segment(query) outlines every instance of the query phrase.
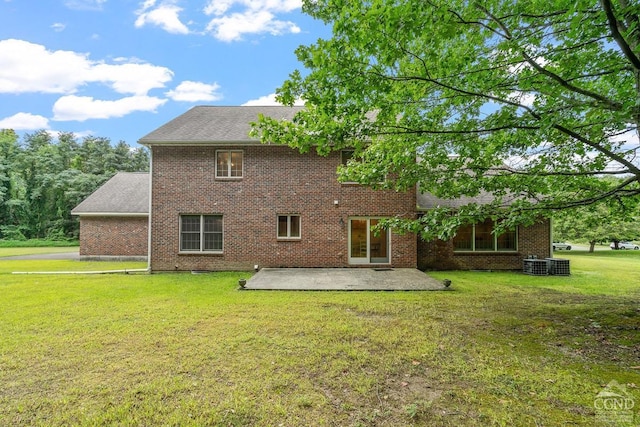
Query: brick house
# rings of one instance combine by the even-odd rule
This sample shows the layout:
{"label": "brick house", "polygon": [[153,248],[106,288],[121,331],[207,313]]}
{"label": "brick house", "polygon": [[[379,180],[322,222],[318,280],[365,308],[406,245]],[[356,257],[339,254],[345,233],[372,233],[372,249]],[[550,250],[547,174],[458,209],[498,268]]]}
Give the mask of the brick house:
{"label": "brick house", "polygon": [[416,237],[388,232],[377,235],[368,231],[381,217],[400,215],[415,217],[416,192],[375,191],[358,185],[338,183],[336,169],[348,152],[335,152],[325,158],[312,152],[303,154],[286,146],[262,144],[249,136],[250,124],[261,112],[275,118],[290,119],[301,108],[279,107],[195,107],[142,138],[139,142],[151,150],[151,220],[149,257],[151,270],[252,269],[255,265],[269,267],[343,267],[365,265],[416,267]]}
{"label": "brick house", "polygon": [[413,191],[374,190],[357,184],[338,182],[336,168],[352,154],[347,150],[334,152],[325,157],[312,152],[304,153],[279,144],[263,144],[249,137],[250,124],[261,113],[277,119],[291,119],[300,107],[195,107],[143,137],[138,141],[151,151],[150,185],[144,186],[150,191],[148,265],[152,271],[252,269],[256,267],[402,267],[430,269],[521,269],[524,256],[549,257],[551,252],[550,226],[548,221],[532,227],[516,230],[507,236],[489,237],[491,224],[477,225],[461,232],[453,242],[423,242],[413,234],[396,234],[391,230],[377,234],[369,230],[382,217],[414,218],[435,201],[432,197]]}
{"label": "brick house", "polygon": [[80,225],[80,257],[84,260],[109,259],[138,260],[146,260],[148,251],[149,173],[135,173],[119,172],[99,188],[71,211],[72,215],[79,215]]}

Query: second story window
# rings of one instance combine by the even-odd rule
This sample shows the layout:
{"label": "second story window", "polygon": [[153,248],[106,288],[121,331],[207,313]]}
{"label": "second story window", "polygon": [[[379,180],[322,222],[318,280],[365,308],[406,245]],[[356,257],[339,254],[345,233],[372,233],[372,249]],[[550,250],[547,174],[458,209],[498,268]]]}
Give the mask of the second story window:
{"label": "second story window", "polygon": [[241,178],[243,175],[243,151],[239,150],[218,150],[216,153],[216,178]]}

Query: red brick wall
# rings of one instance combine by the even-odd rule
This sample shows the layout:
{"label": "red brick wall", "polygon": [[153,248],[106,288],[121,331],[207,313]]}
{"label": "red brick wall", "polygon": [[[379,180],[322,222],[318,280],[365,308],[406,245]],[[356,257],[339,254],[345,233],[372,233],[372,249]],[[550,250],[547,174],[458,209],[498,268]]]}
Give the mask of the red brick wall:
{"label": "red brick wall", "polygon": [[[264,267],[348,267],[348,218],[355,216],[389,216],[402,215],[414,218],[416,201],[414,192],[375,191],[361,186],[340,184],[337,180],[336,169],[340,162],[340,153],[333,153],[326,158],[312,153],[302,154],[285,146],[244,146],[244,175],[242,179],[215,179],[215,150],[233,147],[194,146],[188,147],[156,147],[152,147],[152,233],[151,270],[191,270],[252,269],[255,264]],[[224,226],[224,254],[179,254],[179,220],[180,214],[222,214]],[[416,267],[416,235],[398,235],[391,233],[391,267]],[[276,238],[277,214],[297,214],[301,216],[301,239],[296,241],[281,241]]]}
{"label": "red brick wall", "polygon": [[148,240],[148,217],[104,217],[80,216],[80,256],[119,256],[126,257],[130,256],[141,257],[147,256]]}
{"label": "red brick wall", "polygon": [[523,259],[533,255],[540,259],[551,257],[550,220],[544,220],[529,227],[518,227],[518,252],[484,252],[466,253],[453,251],[453,245],[451,241],[445,242],[440,240],[426,242],[418,238],[418,268],[425,270],[509,270],[521,270]]}

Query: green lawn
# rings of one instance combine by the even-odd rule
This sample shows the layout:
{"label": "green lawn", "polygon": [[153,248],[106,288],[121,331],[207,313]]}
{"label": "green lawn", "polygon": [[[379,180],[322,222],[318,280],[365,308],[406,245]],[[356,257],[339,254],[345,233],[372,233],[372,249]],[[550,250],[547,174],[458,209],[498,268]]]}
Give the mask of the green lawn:
{"label": "green lawn", "polygon": [[[635,425],[640,422],[640,273],[640,252],[610,252],[591,254],[573,252],[555,255],[571,259],[571,277],[530,277],[518,273],[440,272],[431,275],[452,280],[452,292],[311,292],[239,291],[236,283],[248,273],[88,275],[12,275],[11,271],[38,270],[30,261],[0,261],[0,425],[55,425],[374,426],[522,426],[601,425],[593,400],[612,379],[625,386],[634,402]],[[48,261],[43,270],[140,268],[141,263],[104,263],[86,264],[70,261]]]}

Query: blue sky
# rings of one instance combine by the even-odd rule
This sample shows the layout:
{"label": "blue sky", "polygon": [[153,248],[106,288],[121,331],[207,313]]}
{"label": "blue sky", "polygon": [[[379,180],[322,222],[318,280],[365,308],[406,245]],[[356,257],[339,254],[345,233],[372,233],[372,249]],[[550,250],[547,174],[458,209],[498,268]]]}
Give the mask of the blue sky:
{"label": "blue sky", "polygon": [[293,70],[301,67],[294,54],[296,46],[314,43],[319,37],[329,37],[330,29],[301,12],[301,0],[0,0],[0,128],[11,128],[20,134],[45,129],[55,134],[60,131],[73,132],[80,138],[89,135],[111,138],[112,144],[122,140],[135,147],[141,137],[195,105],[272,105],[274,92]]}

